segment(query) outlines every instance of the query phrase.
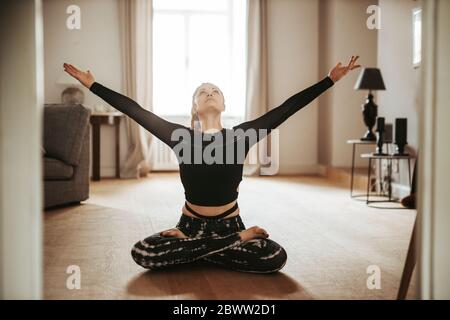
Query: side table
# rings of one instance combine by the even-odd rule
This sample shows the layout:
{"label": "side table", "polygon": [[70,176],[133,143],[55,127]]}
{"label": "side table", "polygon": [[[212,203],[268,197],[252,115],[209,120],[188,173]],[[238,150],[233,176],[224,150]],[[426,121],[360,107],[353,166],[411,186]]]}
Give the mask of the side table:
{"label": "side table", "polygon": [[93,134],[92,152],[93,162],[93,168],[92,181],[100,181],[100,134],[101,130],[100,129],[102,124],[107,124],[115,126],[115,177],[120,179],[120,120],[125,116],[119,112],[106,112],[104,113],[92,113],[90,118],[90,122],[92,126]]}
{"label": "side table", "polygon": [[[366,204],[373,202],[399,202],[392,198],[392,189],[391,185],[392,179],[392,160],[408,160],[408,166],[409,184],[411,188],[411,175],[410,160],[415,158],[414,156],[408,155],[393,155],[389,154],[385,155],[380,155],[369,153],[367,154],[362,154],[361,157],[369,160],[369,163],[367,177],[368,178],[367,185],[366,200]],[[369,200],[370,191],[369,190],[371,171],[372,160],[379,161],[380,165],[383,159],[388,160],[388,200]]]}
{"label": "side table", "polygon": [[354,176],[355,162],[355,149],[356,145],[376,145],[376,141],[371,141],[356,139],[350,139],[352,140],[347,140],[347,144],[352,144],[352,158],[351,177],[350,195],[353,199],[353,197],[361,196],[363,195],[353,195]]}

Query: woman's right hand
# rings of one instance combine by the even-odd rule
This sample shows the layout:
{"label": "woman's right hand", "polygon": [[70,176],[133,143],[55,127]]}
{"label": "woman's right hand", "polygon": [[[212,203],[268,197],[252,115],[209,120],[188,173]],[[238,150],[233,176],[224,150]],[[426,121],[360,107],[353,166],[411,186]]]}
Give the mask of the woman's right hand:
{"label": "woman's right hand", "polygon": [[264,229],[257,226],[254,226],[252,227],[240,232],[239,234],[242,240],[247,241],[252,239],[261,238],[267,238],[270,236],[269,235]]}
{"label": "woman's right hand", "polygon": [[72,65],[70,64],[64,63],[63,66],[64,66],[64,70],[70,75],[76,79],[86,87],[89,89],[91,86],[95,81],[94,77],[88,69],[86,73],[78,69]]}

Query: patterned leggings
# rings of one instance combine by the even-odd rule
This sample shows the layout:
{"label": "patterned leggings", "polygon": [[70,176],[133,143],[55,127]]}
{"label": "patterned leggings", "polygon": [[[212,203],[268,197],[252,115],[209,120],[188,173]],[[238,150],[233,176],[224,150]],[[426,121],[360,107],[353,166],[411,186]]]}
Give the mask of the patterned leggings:
{"label": "patterned leggings", "polygon": [[152,235],[136,243],[132,249],[131,254],[135,262],[146,269],[164,269],[173,265],[188,263],[202,259],[215,264],[238,271],[258,273],[268,273],[275,272],[283,268],[287,260],[286,250],[270,238],[260,238],[243,241],[238,233],[246,228],[239,215],[230,218],[216,219],[207,219],[195,218],[182,214],[176,227],[184,233],[188,238],[182,238],[166,236],[161,236],[159,232]]}

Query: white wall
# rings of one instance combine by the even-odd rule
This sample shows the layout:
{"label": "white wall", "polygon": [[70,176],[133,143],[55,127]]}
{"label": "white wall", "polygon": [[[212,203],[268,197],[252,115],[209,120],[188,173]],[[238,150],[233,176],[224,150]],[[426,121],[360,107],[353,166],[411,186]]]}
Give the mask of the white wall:
{"label": "white wall", "polygon": [[[393,123],[395,130],[395,118],[407,118],[407,131],[408,143],[411,148],[410,153],[416,153],[418,146],[418,117],[419,107],[418,94],[420,91],[420,68],[414,69],[412,63],[412,9],[419,6],[420,2],[412,0],[380,0],[379,4],[381,9],[382,19],[382,23],[378,39],[378,65],[381,70],[386,87],[386,91],[378,91],[379,116],[385,117],[386,123]],[[409,187],[408,170],[406,161],[400,161],[399,173],[394,172],[393,180]]]}
{"label": "white wall", "polygon": [[[376,93],[376,102],[379,106],[379,114],[386,117],[386,122],[392,122],[395,117],[408,115],[409,144],[415,147],[417,143],[417,119],[414,93],[417,83],[417,72],[407,64],[411,54],[410,45],[410,8],[413,0],[390,1],[380,0],[383,28],[379,31],[366,28],[367,7],[378,2],[370,0],[272,0],[268,2],[269,92],[269,107],[276,107],[290,96],[321,79],[339,61],[345,63],[352,54],[360,55],[360,63],[367,67],[380,66],[388,91]],[[67,61],[84,68],[90,68],[98,81],[118,91],[122,89],[121,63],[117,0],[76,1],[60,0],[44,0],[45,35],[45,99],[46,103],[59,102],[62,89],[56,82],[62,71],[62,63]],[[317,163],[339,167],[349,167],[351,163],[351,146],[346,144],[346,140],[361,137],[366,131],[360,110],[368,92],[352,90],[358,74],[359,70],[352,73],[307,107],[296,114],[280,127],[280,173],[305,173],[318,172]],[[114,176],[114,128],[102,126],[101,169],[102,176]],[[66,9],[69,4],[76,4],[81,7],[82,19],[82,30],[69,31],[65,26]],[[127,147],[125,128],[122,123],[121,144],[121,162],[124,163]],[[103,101],[85,89],[87,107]],[[357,157],[356,166],[367,166],[366,161]],[[359,149],[363,152],[371,151],[373,147]],[[406,178],[402,170],[401,177]]]}
{"label": "white wall", "polygon": [[0,299],[38,299],[42,297],[42,205],[43,201],[42,186],[42,159],[40,147],[41,142],[43,97],[43,70],[42,9],[40,0],[24,0],[3,2],[0,14],[0,37],[5,45],[1,47],[0,72]]}
{"label": "white wall", "polygon": [[[90,69],[97,81],[116,91],[122,92],[122,73],[117,0],[44,0],[44,30],[45,52],[45,103],[60,103],[60,94],[65,87],[56,83],[63,71],[62,63],[67,62],[84,69]],[[101,137],[101,176],[114,176],[115,160],[114,155],[115,149],[114,130],[112,126],[102,126]],[[69,15],[65,12],[67,7],[73,4],[78,5],[81,10],[81,30],[70,30],[66,28],[66,20]],[[83,87],[85,95],[85,106],[90,107],[96,104],[106,103]],[[123,165],[126,154],[127,144],[124,122],[122,120],[121,133],[121,162]]]}
{"label": "white wall", "polygon": [[420,68],[416,69],[412,68],[412,9],[418,6],[418,2],[413,0],[380,0],[380,6],[382,14],[382,26],[379,32],[378,43],[378,66],[382,71],[384,80],[387,90],[378,92],[379,115],[385,117],[387,122],[391,122],[395,125],[395,118],[402,117],[408,118],[408,142],[415,150],[418,146],[418,126],[417,122],[418,104],[418,96],[420,81]]}
{"label": "white wall", "polygon": [[[364,67],[375,67],[377,63],[377,29],[371,30],[367,28],[366,23],[368,16],[366,10],[369,5],[378,4],[373,0],[320,0],[320,74],[326,74],[337,62],[348,63],[349,58],[353,55],[360,55],[359,62]],[[334,167],[351,167],[351,146],[345,143],[350,139],[357,139],[363,136],[366,131],[361,111],[361,106],[364,102],[367,92],[354,90],[354,85],[361,69],[351,73],[337,83],[334,87],[319,98],[319,162],[324,165],[330,165]],[[356,157],[356,166],[367,166],[366,160]],[[362,147],[359,151],[365,151]]]}
{"label": "white wall", "polygon": [[[275,107],[279,105],[292,95],[319,81],[318,68],[318,0],[273,0],[268,2],[268,56],[269,62],[268,75],[269,79],[268,88],[269,92],[268,96],[270,107]],[[294,173],[308,173],[317,171],[317,145],[318,127],[317,122],[318,116],[317,101],[314,101],[304,109],[295,114],[279,127],[280,131],[280,165],[279,174]]]}
{"label": "white wall", "polygon": [[[82,68],[90,68],[98,81],[115,90],[122,90],[121,78],[120,47],[117,0],[98,0],[94,1],[80,0],[75,1],[59,0],[44,0],[45,38],[45,103],[59,102],[63,87],[55,83],[62,72],[62,63],[67,61]],[[318,71],[318,0],[278,0],[269,2],[269,105],[274,107],[280,104],[290,96],[319,80]],[[281,127],[280,173],[295,172],[316,172],[317,156],[317,100],[296,115]],[[102,127],[101,166],[102,176],[114,176],[114,133],[112,127]],[[77,4],[81,7],[82,30],[69,30],[65,27],[66,9],[69,4]],[[83,88],[87,107],[103,101]],[[124,126],[122,126],[121,149],[121,162],[123,163],[126,154],[127,144]]]}
{"label": "white wall", "polygon": [[[369,15],[366,10],[369,5],[377,4],[377,1],[333,0],[322,0],[320,4],[320,69],[323,74],[329,67],[353,54],[360,54],[360,63],[365,67],[380,67],[387,90],[375,92],[375,101],[378,106],[378,115],[386,118],[386,123],[395,123],[395,118],[402,117],[408,118],[408,141],[413,154],[417,149],[418,123],[418,94],[420,87],[419,79],[420,69],[412,68],[412,31],[411,10],[420,3],[413,0],[379,0],[381,14],[381,30],[369,30],[366,26],[366,21]],[[347,140],[361,137],[366,132],[361,113],[361,107],[368,92],[353,90],[354,84],[360,71],[358,70],[337,83],[333,89],[319,98],[319,163],[336,167],[349,167],[351,163],[351,147],[344,142]],[[405,161],[399,161],[399,172],[394,164],[393,181],[404,186],[394,187],[394,193],[398,196],[402,196],[409,191],[408,169]],[[356,156],[356,166],[367,167],[367,161]],[[362,147],[358,147],[359,153],[373,151],[374,146]]]}

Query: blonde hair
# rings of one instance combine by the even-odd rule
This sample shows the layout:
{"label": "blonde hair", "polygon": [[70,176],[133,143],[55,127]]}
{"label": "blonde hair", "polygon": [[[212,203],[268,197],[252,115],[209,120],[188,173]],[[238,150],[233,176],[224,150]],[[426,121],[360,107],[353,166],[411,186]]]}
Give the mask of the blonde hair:
{"label": "blonde hair", "polygon": [[191,129],[197,128],[200,129],[201,125],[199,119],[197,111],[195,110],[196,104],[195,98],[200,88],[204,85],[210,85],[215,87],[218,89],[224,99],[224,96],[222,92],[219,87],[215,85],[207,82],[208,83],[203,83],[196,88],[193,94],[192,99],[191,118]]}

